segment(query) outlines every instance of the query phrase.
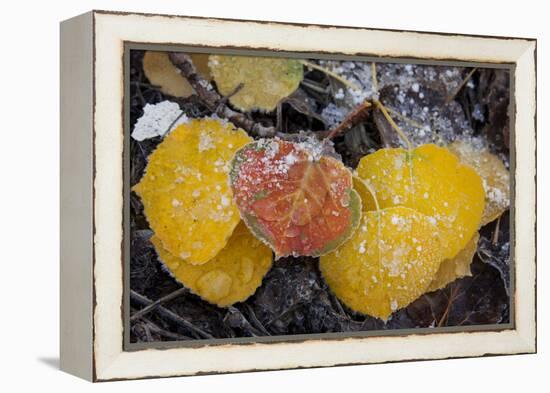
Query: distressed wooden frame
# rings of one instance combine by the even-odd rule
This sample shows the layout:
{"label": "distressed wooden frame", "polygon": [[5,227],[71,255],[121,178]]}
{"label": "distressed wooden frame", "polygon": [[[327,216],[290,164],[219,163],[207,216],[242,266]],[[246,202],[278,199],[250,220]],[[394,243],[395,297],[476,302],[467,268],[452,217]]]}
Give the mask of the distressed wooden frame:
{"label": "distressed wooden frame", "polygon": [[[506,354],[533,353],[536,347],[536,40],[366,29],[360,28],[306,25],[93,11],[61,23],[61,364],[63,370],[93,381],[307,367]],[[513,323],[505,329],[482,331],[437,331],[433,333],[331,338],[317,336],[299,341],[241,343],[235,342],[187,347],[127,349],[124,345],[124,262],[123,210],[124,202],[124,53],[128,45],[137,43],[244,50],[249,48],[273,51],[409,59],[419,62],[452,61],[512,66],[515,108],[512,118],[517,137],[513,139],[514,177],[513,207],[515,283]]]}

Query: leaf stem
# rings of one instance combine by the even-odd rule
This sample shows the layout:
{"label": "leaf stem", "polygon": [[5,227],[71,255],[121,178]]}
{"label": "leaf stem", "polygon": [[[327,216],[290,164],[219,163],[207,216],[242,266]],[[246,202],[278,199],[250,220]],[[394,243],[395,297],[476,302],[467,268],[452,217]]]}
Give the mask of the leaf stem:
{"label": "leaf stem", "polygon": [[355,84],[342,77],[336,73],[326,68],[321,66],[305,60],[301,60],[301,63],[305,66],[312,69],[318,70],[322,72],[343,84],[347,87],[356,90],[360,90],[360,88]]}
{"label": "leaf stem", "polygon": [[[375,105],[381,112],[392,127],[402,139],[406,142],[409,151],[413,149],[412,144],[401,129],[398,126],[391,117],[388,112],[388,110],[376,97],[373,102]],[[378,85],[376,63],[372,61],[371,66],[371,72],[373,88],[374,92],[374,96],[377,97],[378,95]],[[393,109],[392,112],[397,113]]]}
{"label": "leaf stem", "polygon": [[446,104],[447,104],[452,101],[461,90],[464,86],[469,80],[477,69],[477,67],[474,67],[467,75],[462,81],[456,89],[446,98],[445,103]]}
{"label": "leaf stem", "polygon": [[403,115],[394,109],[390,108],[392,107],[385,106],[386,110],[391,114],[410,124],[415,127],[420,129],[424,129],[426,126],[419,123],[412,119],[408,117]]}
{"label": "leaf stem", "polygon": [[373,62],[371,64],[371,70],[373,89],[375,94],[378,94],[378,84],[377,77],[376,64],[377,63]]}
{"label": "leaf stem", "polygon": [[386,108],[380,101],[376,100],[374,102],[375,105],[381,112],[392,127],[402,139],[402,140],[406,142],[408,150],[411,151],[413,150],[413,146],[411,142],[404,133],[398,126],[389,114],[387,109]]}

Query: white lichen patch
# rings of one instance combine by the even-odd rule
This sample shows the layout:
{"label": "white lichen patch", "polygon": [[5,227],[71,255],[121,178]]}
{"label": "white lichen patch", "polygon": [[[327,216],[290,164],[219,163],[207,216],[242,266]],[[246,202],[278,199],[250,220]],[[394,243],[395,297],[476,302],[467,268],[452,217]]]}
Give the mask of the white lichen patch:
{"label": "white lichen patch", "polygon": [[183,114],[178,104],[167,100],[166,100],[156,104],[146,104],[143,109],[144,113],[137,121],[131,134],[132,138],[138,141],[142,141],[148,139],[160,136],[162,137],[180,125],[188,122],[189,120],[187,116]]}

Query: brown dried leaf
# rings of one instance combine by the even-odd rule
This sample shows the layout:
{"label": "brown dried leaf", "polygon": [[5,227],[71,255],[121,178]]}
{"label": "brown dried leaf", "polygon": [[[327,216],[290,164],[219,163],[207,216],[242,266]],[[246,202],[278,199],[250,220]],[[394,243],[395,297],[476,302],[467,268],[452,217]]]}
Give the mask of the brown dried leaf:
{"label": "brown dried leaf", "polygon": [[[143,60],[143,69],[146,76],[153,85],[159,86],[163,93],[177,97],[188,97],[195,92],[185,77],[182,76],[177,68],[171,62],[166,52],[146,51]],[[206,79],[211,79],[210,72],[208,66],[208,55],[204,54],[190,54],[191,58],[198,72]]]}

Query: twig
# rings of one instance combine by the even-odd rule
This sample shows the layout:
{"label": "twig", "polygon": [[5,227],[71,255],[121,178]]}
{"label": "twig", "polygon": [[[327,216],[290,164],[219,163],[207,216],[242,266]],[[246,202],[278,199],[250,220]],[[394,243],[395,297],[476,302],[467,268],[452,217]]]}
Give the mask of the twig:
{"label": "twig", "polygon": [[249,305],[245,303],[246,304],[244,304],[248,312],[250,319],[251,323],[253,323],[256,327],[258,329],[264,334],[268,336],[271,336],[270,332],[269,332],[259,320],[254,312],[253,308]]}
{"label": "twig", "polygon": [[277,132],[281,132],[282,131],[283,119],[283,113],[282,102],[280,102],[277,104],[276,111],[276,128]]}
{"label": "twig", "polygon": [[426,128],[427,127],[403,115],[396,110],[391,108],[391,107],[386,106],[387,111],[392,114],[404,121],[408,123],[417,128],[422,129]]}
{"label": "twig", "polygon": [[410,141],[404,133],[398,126],[389,114],[386,108],[379,100],[374,101],[374,102],[376,106],[382,113],[386,119],[402,139],[402,140],[406,142],[409,152],[413,149],[412,143]]}
{"label": "twig", "polygon": [[[264,335],[262,331],[250,323],[250,322],[242,312],[237,308],[232,306],[227,309],[227,313],[225,317],[224,316],[224,321],[228,320],[235,316],[240,317],[240,322],[251,332],[249,333],[256,337]],[[228,322],[231,324],[231,321]]]}
{"label": "twig", "polygon": [[244,86],[244,83],[241,82],[228,94],[222,98],[218,104],[218,106],[225,105],[226,105],[230,98],[237,94]]}
{"label": "twig", "polygon": [[381,141],[384,147],[395,147],[396,143],[395,144],[393,136],[394,134],[393,129],[384,116],[380,111],[376,110],[373,113],[373,118],[376,125],[376,128],[380,136]]}
{"label": "twig", "polygon": [[142,321],[146,324],[147,327],[155,332],[160,335],[173,340],[190,340],[193,338],[181,334],[168,331],[160,327],[152,321],[145,317],[141,317]]}
{"label": "twig", "polygon": [[[373,93],[375,98],[373,102],[376,107],[382,114],[387,121],[396,132],[406,143],[409,151],[411,151],[413,147],[410,141],[404,133],[398,126],[388,113],[388,109],[382,103],[379,99],[378,83],[377,74],[376,63],[372,61],[371,66],[371,73],[373,88]],[[379,123],[381,119],[378,119],[377,124]],[[381,132],[381,136],[383,135]]]}
{"label": "twig", "polygon": [[447,323],[451,307],[453,303],[456,299],[457,293],[459,291],[460,287],[460,283],[456,283],[456,284],[451,290],[450,296],[449,297],[447,306],[443,314],[437,324],[438,328],[439,327],[445,326],[443,325]]}
{"label": "twig", "polygon": [[327,134],[326,139],[330,140],[331,139],[345,131],[349,130],[359,123],[365,120],[368,110],[371,106],[371,102],[365,101],[359,105],[346,115],[346,116],[339,125],[334,128]]}
{"label": "twig", "polygon": [[322,94],[326,94],[328,91],[328,87],[322,87],[319,83],[311,81],[311,80],[304,79],[303,81],[302,79],[301,85],[302,85],[317,92],[318,93]]}
{"label": "twig", "polygon": [[298,309],[298,308],[303,306],[303,304],[299,303],[295,303],[295,304],[284,311],[267,322],[265,325],[268,326],[272,325],[275,322],[279,320],[292,312],[293,312]]}
{"label": "twig", "polygon": [[499,216],[496,222],[494,231],[492,239],[492,242],[493,246],[496,246],[498,242],[499,237],[500,227],[501,216]]}
{"label": "twig", "polygon": [[372,77],[373,91],[376,96],[378,93],[378,84],[376,67],[376,63],[372,61],[371,66],[371,75]]}
{"label": "twig", "polygon": [[345,86],[352,89],[357,90],[361,90],[358,86],[353,83],[342,77],[336,73],[326,68],[302,59],[301,63],[305,66],[309,68],[317,70],[322,72],[343,84]]}
{"label": "twig", "polygon": [[181,111],[181,112],[171,123],[167,128],[163,134],[161,135],[166,135],[172,129],[179,119],[183,117],[185,114],[185,112]]}
{"label": "twig", "polygon": [[456,89],[446,98],[445,103],[446,104],[447,104],[452,101],[464,86],[469,80],[477,69],[477,67],[474,67],[467,75],[462,81]]}
{"label": "twig", "polygon": [[228,120],[237,126],[246,130],[250,133],[262,137],[270,137],[276,135],[276,131],[275,127],[266,127],[250,119],[244,114],[233,110],[226,105],[221,95],[217,93],[210,83],[197,73],[196,69],[188,55],[184,53],[170,53],[169,57],[173,64],[180,70],[182,74],[188,81],[208,109],[220,117]]}
{"label": "twig", "polygon": [[342,315],[348,318],[349,318],[349,316],[344,309],[341,303],[338,299],[332,292],[333,291],[328,291],[330,297],[333,302],[336,306],[338,312]]}
{"label": "twig", "polygon": [[[177,314],[161,306],[157,306],[155,310],[158,314],[164,317],[174,323],[185,328],[199,336],[203,338],[211,339],[215,338],[213,336],[199,328],[195,326]],[[143,306],[147,306],[152,305],[153,301],[142,295],[132,290],[130,292],[130,299]]]}
{"label": "twig", "polygon": [[130,319],[132,321],[142,317],[159,306],[163,303],[167,302],[179,296],[188,292],[187,288],[183,287],[165,296],[160,298],[149,305],[138,311],[131,316]]}

